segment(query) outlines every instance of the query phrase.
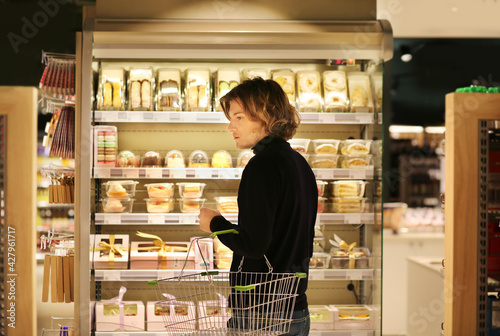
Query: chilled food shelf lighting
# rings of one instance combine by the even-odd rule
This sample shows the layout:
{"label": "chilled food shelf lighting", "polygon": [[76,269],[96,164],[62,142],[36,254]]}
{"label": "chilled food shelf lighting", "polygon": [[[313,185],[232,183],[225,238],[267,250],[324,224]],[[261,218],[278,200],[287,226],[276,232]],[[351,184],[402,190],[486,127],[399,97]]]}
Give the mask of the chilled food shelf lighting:
{"label": "chilled food shelf lighting", "polygon": [[430,127],[425,127],[424,132],[430,134],[444,134],[445,132],[445,126],[428,126]]}
{"label": "chilled food shelf lighting", "polygon": [[422,133],[424,130],[425,129],[421,126],[414,126],[396,125],[392,125],[390,126],[389,127],[389,132],[394,134],[398,133]]}

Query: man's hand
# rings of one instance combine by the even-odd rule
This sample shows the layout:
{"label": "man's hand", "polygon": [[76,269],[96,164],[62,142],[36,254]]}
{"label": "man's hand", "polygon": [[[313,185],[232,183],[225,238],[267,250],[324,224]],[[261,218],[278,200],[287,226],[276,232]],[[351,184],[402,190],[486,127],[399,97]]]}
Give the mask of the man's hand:
{"label": "man's hand", "polygon": [[216,216],[220,216],[222,214],[221,213],[215,210],[206,208],[202,208],[201,207],[199,217],[198,215],[201,230],[209,233],[213,233],[210,229],[210,224],[212,219]]}

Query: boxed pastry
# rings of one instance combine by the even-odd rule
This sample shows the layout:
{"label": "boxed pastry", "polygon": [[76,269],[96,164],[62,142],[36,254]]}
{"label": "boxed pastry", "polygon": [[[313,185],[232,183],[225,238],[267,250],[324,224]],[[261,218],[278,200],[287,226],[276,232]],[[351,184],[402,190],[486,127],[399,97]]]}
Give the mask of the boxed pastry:
{"label": "boxed pastry", "polygon": [[295,74],[292,70],[288,69],[276,69],[271,71],[271,78],[279,84],[282,88],[286,94],[289,100],[291,105],[295,107],[296,105],[296,101],[295,78]]}
{"label": "boxed pastry", "polygon": [[370,149],[372,142],[372,140],[360,139],[347,139],[342,141],[341,140],[340,146],[341,150],[341,154],[346,155],[363,155],[368,154],[370,153]]}
{"label": "boxed pastry", "polygon": [[351,169],[366,168],[371,164],[372,155],[368,154],[369,155],[342,155],[339,160],[341,168],[347,168]]}
{"label": "boxed pastry", "polygon": [[175,184],[173,183],[149,183],[151,184],[147,184],[143,185],[147,188],[148,196],[151,198],[172,198],[174,195],[174,188]]}
{"label": "boxed pastry", "polygon": [[[214,269],[214,248],[213,239],[208,237],[201,239],[191,237],[191,243],[194,248],[194,255],[195,269],[207,269],[205,268]],[[197,240],[194,243],[193,240]]]}
{"label": "boxed pastry", "polygon": [[133,207],[134,199],[129,197],[106,197],[101,200],[102,210],[105,213],[128,213],[132,212]]}
{"label": "boxed pastry", "polygon": [[186,71],[186,85],[185,87],[186,111],[211,111],[211,107],[210,68],[188,68]]}
{"label": "boxed pastry", "polygon": [[128,168],[135,168],[140,166],[140,156],[128,150],[124,150],[120,151],[117,157],[116,165],[117,167]]}
{"label": "boxed pastry", "polygon": [[217,210],[221,213],[238,213],[238,207],[237,196],[225,196],[221,197],[216,197],[214,198],[216,202],[217,206]]}
{"label": "boxed pastry", "polygon": [[325,193],[325,188],[328,183],[329,182],[318,180],[316,182],[318,190],[318,196],[322,197]]}
{"label": "boxed pastry", "polygon": [[237,86],[240,82],[240,74],[239,69],[235,68],[219,68],[216,73],[215,92],[215,111],[223,111],[219,101],[221,97],[225,95],[232,89]]}
{"label": "boxed pastry", "polygon": [[107,301],[95,302],[95,317],[96,331],[143,331],[145,323],[145,308],[142,301],[123,301],[123,296],[126,290],[122,285],[119,296]]}
{"label": "boxed pastry", "polygon": [[287,141],[290,143],[291,148],[300,153],[303,154],[307,153],[310,141],[312,141],[309,139],[297,138],[293,138]]}
{"label": "boxed pastry", "polygon": [[171,68],[161,68],[157,70],[156,99],[156,110],[161,111],[179,111],[182,109],[181,86],[181,74],[179,69]]}
{"label": "boxed pastry", "polygon": [[147,211],[149,213],[168,213],[173,211],[174,207],[174,199],[172,198],[147,198],[145,199]]}
{"label": "boxed pastry", "polygon": [[374,110],[372,97],[371,90],[370,80],[367,74],[362,72],[348,72],[347,75],[350,107],[350,112],[373,112]]}
{"label": "boxed pastry", "polygon": [[323,85],[323,94],[324,98],[325,112],[345,112],[348,110],[348,106],[347,85],[346,76],[345,71],[335,70],[333,71],[324,71],[322,75]]}
{"label": "boxed pastry", "polygon": [[207,154],[204,151],[200,150],[195,150],[190,154],[188,167],[191,168],[209,168],[210,166]]}
{"label": "boxed pastry", "polygon": [[198,302],[198,314],[199,330],[218,330],[225,329],[227,325],[227,322],[231,316],[230,311],[227,305],[227,300],[222,294],[216,293],[219,297],[218,299],[203,301]]}
{"label": "boxed pastry", "polygon": [[338,163],[339,155],[333,154],[312,154],[310,155],[309,156],[309,163],[311,167],[312,168],[337,168]]}
{"label": "boxed pastry", "polygon": [[318,112],[322,111],[321,87],[321,83],[320,74],[318,71],[298,71],[296,75],[297,84],[298,100],[298,108],[299,112]]}
{"label": "boxed pastry", "polygon": [[237,168],[245,168],[251,158],[255,155],[254,154],[252,150],[243,150],[243,151],[239,153],[237,160]]}
{"label": "boxed pastry", "polygon": [[223,150],[219,150],[214,153],[212,157],[212,162],[211,166],[214,168],[231,168],[233,167],[232,162],[232,158],[230,154],[227,151]]}
{"label": "boxed pastry", "polygon": [[331,305],[329,306],[333,313],[333,330],[369,330],[374,329],[374,312],[372,307],[365,305]]}
{"label": "boxed pastry", "polygon": [[328,253],[320,252],[313,252],[313,256],[311,258],[309,262],[309,266],[310,268],[321,269],[329,268],[330,260],[330,256]]}
{"label": "boxed pastry", "polygon": [[354,247],[349,249],[333,247],[330,252],[330,267],[334,269],[365,269],[370,268],[370,252],[368,248],[364,247]]}
{"label": "boxed pastry", "polygon": [[313,139],[312,142],[314,148],[314,152],[317,154],[337,154],[341,141],[336,139]]}
{"label": "boxed pastry", "polygon": [[196,307],[194,301],[178,301],[173,295],[166,294],[165,300],[156,302],[152,301],[147,301],[146,314],[146,323],[148,331],[185,331],[187,332],[195,330],[196,314]]}
{"label": "boxed pastry", "polygon": [[142,156],[141,161],[141,167],[152,168],[159,168],[163,167],[163,164],[162,159],[159,153],[155,151],[148,151]]}
{"label": "boxed pastry", "polygon": [[267,69],[263,68],[246,68],[248,69],[243,69],[242,74],[242,80],[248,79],[252,79],[257,77],[261,77],[263,79],[269,79],[269,77]]}
{"label": "boxed pastry", "polygon": [[93,132],[94,134],[93,140],[94,148],[94,167],[116,167],[118,142],[117,139],[117,127],[113,126],[94,126]]}
{"label": "boxed pastry", "polygon": [[194,269],[194,253],[191,251],[188,256],[189,242],[164,242],[160,237],[153,235],[149,235],[149,236],[158,238],[152,241],[131,242],[130,257],[130,269],[182,269],[185,264],[185,269]]}
{"label": "boxed pastry", "polygon": [[128,269],[129,253],[129,235],[123,234],[113,235],[115,234],[94,234],[92,238],[94,241],[93,253],[94,267],[96,269]]}
{"label": "boxed pastry", "polygon": [[333,213],[363,213],[365,208],[365,204],[366,198],[362,197],[332,197],[333,207]]}
{"label": "boxed pastry", "polygon": [[110,66],[102,66],[99,70],[99,79],[97,97],[97,110],[125,110],[125,71],[122,67]]}
{"label": "boxed pastry", "polygon": [[365,187],[367,183],[366,181],[358,180],[340,180],[338,181],[334,181],[330,183],[333,185],[333,190],[332,194],[336,197],[363,197],[365,192]]}
{"label": "boxed pastry", "polygon": [[165,158],[165,166],[168,168],[185,168],[185,163],[183,153],[177,150],[172,150],[167,153],[167,154]]}
{"label": "boxed pastry", "polygon": [[135,197],[136,186],[138,183],[137,181],[127,180],[121,181],[110,181],[103,183],[107,197],[111,198],[118,197]]}
{"label": "boxed pastry", "polygon": [[204,189],[206,185],[205,183],[191,182],[179,182],[181,183],[177,183],[177,185],[179,189],[179,193],[182,198],[190,199],[188,198],[190,198],[194,199],[202,197]]}
{"label": "boxed pastry", "polygon": [[309,305],[308,309],[310,314],[310,330],[333,330],[333,320],[334,318],[332,309],[328,306],[320,305]]}
{"label": "boxed pastry", "polygon": [[128,82],[128,104],[129,110],[133,110],[152,111],[154,105],[153,101],[154,79],[153,69],[150,67],[148,68],[130,68]]}
{"label": "boxed pastry", "polygon": [[206,199],[202,198],[180,198],[182,199],[178,199],[180,208],[182,213],[198,213],[203,206]]}

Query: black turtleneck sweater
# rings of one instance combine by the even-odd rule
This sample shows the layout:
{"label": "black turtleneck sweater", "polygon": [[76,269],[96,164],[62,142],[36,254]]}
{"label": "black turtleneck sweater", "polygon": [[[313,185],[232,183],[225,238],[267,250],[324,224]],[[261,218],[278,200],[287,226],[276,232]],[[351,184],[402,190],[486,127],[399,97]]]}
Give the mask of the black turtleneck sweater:
{"label": "black turtleneck sweater", "polygon": [[[268,136],[261,140],[253,149],[255,155],[248,163],[243,172],[238,193],[238,225],[234,225],[221,216],[217,216],[212,219],[210,226],[212,232],[230,229],[237,229],[240,234],[224,234],[218,236],[221,242],[233,251],[231,271],[237,271],[242,257],[245,257],[242,272],[269,272],[263,256],[265,255],[273,267],[273,273],[301,272],[308,273],[308,267],[313,249],[314,228],[318,204],[318,193],[315,177],[309,165],[302,155],[293,150],[287,141],[282,138]],[[307,299],[305,293],[307,286],[307,278],[300,280],[295,310],[301,310],[307,308]]]}

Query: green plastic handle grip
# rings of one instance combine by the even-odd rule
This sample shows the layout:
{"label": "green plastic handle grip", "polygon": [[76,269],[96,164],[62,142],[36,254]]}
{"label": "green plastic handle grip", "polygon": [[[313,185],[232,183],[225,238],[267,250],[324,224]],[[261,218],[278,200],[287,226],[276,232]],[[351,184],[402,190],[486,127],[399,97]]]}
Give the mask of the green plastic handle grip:
{"label": "green plastic handle grip", "polygon": [[298,272],[297,271],[296,276],[299,278],[307,278],[307,274],[306,273]]}
{"label": "green plastic handle grip", "polygon": [[239,234],[239,233],[240,232],[235,229],[229,229],[227,230],[217,231],[212,233],[210,236],[213,238],[214,238],[219,235],[224,234],[230,233]]}
{"label": "green plastic handle grip", "polygon": [[152,281],[148,281],[148,285],[151,286],[156,286],[157,284],[157,280],[150,280]]}
{"label": "green plastic handle grip", "polygon": [[249,284],[251,285],[241,286],[236,286],[233,288],[237,291],[249,291],[255,289],[255,285],[253,284]]}

